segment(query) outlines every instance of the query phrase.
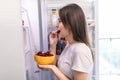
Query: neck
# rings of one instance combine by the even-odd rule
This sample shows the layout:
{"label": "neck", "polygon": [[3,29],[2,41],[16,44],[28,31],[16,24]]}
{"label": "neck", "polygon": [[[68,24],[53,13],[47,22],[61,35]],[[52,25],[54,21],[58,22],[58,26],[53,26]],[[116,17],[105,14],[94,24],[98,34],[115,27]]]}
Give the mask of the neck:
{"label": "neck", "polygon": [[76,41],[74,40],[72,35],[71,34],[65,37],[66,42],[67,41],[71,44],[76,43]]}

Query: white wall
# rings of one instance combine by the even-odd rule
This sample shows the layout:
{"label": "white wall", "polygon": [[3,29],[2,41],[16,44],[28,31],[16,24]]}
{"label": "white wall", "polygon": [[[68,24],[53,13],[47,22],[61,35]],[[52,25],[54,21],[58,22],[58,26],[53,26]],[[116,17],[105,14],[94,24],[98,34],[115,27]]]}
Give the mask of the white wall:
{"label": "white wall", "polygon": [[0,80],[26,80],[25,69],[25,65],[23,49],[23,39],[21,23],[20,13],[20,9],[19,0],[4,0],[0,1]]}

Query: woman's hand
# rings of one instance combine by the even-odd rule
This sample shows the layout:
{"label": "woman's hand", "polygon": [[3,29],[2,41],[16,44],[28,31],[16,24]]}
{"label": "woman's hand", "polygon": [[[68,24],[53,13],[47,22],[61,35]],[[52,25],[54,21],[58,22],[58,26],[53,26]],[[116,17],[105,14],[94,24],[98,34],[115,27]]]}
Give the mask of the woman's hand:
{"label": "woman's hand", "polygon": [[58,33],[55,31],[51,31],[53,32],[50,32],[49,38],[50,50],[54,52],[55,54],[56,52],[56,46],[58,39]]}
{"label": "woman's hand", "polygon": [[40,64],[36,65],[39,66],[37,67],[43,70],[46,70],[49,71],[47,70],[51,71],[51,70],[54,65],[38,65]]}
{"label": "woman's hand", "polygon": [[38,65],[39,68],[43,70],[49,70],[53,72],[56,76],[58,79],[59,80],[69,80],[69,78],[64,75],[55,65]]}
{"label": "woman's hand", "polygon": [[50,42],[50,46],[56,45],[57,43],[58,38],[58,34],[54,31],[50,32],[49,38]]}

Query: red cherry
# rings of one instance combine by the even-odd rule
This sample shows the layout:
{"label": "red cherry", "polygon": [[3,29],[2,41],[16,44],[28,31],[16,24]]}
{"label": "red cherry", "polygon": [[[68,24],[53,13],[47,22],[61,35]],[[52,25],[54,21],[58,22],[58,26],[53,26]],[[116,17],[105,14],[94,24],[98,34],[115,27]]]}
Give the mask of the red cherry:
{"label": "red cherry", "polygon": [[53,56],[53,54],[50,54],[50,51],[44,52],[41,51],[36,54],[39,56]]}

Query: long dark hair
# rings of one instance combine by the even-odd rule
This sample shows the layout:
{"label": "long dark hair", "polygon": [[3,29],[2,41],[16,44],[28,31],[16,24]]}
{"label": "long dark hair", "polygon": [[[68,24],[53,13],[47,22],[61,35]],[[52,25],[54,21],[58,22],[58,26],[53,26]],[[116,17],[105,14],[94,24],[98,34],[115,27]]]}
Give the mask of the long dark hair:
{"label": "long dark hair", "polygon": [[[86,20],[85,15],[81,7],[76,4],[72,3],[74,4],[67,4],[69,5],[62,7],[64,8],[59,9],[59,16],[65,28],[69,30],[71,33],[72,31],[73,37],[73,39],[78,42],[85,43],[89,48],[90,46],[90,48],[92,52],[93,53],[92,49],[91,48],[91,47],[88,35],[88,30]],[[92,53],[92,57],[93,55]]]}

